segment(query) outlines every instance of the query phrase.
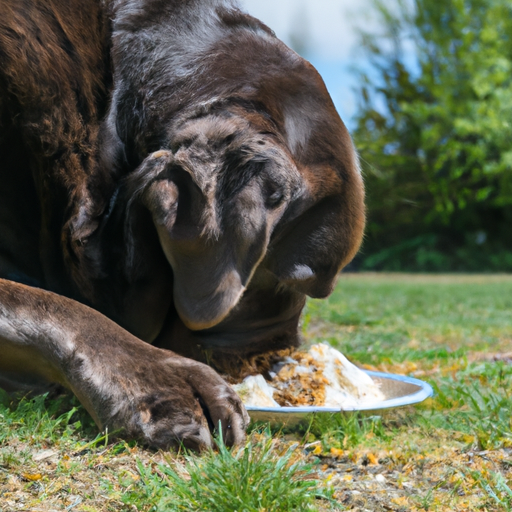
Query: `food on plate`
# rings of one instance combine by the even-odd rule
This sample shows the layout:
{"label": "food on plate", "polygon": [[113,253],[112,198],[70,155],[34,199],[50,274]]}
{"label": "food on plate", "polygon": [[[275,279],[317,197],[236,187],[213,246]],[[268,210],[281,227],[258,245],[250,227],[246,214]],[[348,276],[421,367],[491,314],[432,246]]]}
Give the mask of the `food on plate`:
{"label": "food on plate", "polygon": [[380,402],[385,398],[378,385],[369,375],[348,361],[344,355],[326,343],[321,343],[311,347],[308,352],[296,352],[275,366],[270,374],[271,380],[267,381],[260,375],[247,377],[242,383],[233,386],[246,405],[256,407],[301,406],[320,406],[340,408],[353,408],[364,405]]}
{"label": "food on plate", "polygon": [[274,400],[273,396],[276,391],[276,389],[267,382],[262,375],[247,376],[243,381],[244,382],[232,386],[240,397],[245,405],[261,407],[279,407],[280,405]]}

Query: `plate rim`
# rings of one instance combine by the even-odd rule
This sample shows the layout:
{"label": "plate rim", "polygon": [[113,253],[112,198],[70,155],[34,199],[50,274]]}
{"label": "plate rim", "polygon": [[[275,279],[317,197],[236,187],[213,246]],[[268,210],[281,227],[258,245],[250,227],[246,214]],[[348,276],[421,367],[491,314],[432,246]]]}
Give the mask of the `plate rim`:
{"label": "plate rim", "polygon": [[418,391],[401,397],[393,398],[376,403],[358,406],[350,406],[345,408],[337,407],[313,406],[291,407],[293,406],[273,407],[260,407],[245,405],[246,409],[249,413],[254,412],[286,414],[331,413],[380,410],[417,404],[434,395],[434,391],[431,385],[425,381],[410,376],[367,370],[361,370],[370,376],[383,378],[415,385],[420,388]]}

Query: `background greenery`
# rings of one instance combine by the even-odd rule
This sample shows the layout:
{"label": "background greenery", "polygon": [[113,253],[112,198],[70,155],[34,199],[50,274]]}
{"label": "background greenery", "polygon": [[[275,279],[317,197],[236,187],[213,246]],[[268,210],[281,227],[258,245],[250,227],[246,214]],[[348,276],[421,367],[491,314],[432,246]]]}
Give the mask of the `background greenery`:
{"label": "background greenery", "polygon": [[512,4],[507,0],[399,0],[395,3],[375,0],[374,7],[381,21],[381,35],[362,35],[362,46],[372,65],[361,73],[360,103],[354,138],[362,159],[368,194],[368,224],[366,241],[357,265],[363,269],[434,271],[512,271]]}

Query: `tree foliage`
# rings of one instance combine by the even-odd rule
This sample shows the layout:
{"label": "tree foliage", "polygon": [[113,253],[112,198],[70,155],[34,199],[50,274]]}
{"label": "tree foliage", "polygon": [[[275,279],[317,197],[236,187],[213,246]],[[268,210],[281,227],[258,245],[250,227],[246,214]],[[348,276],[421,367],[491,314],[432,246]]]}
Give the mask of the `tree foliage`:
{"label": "tree foliage", "polygon": [[507,0],[399,0],[392,6],[384,0],[374,0],[374,5],[385,31],[379,36],[363,34],[362,45],[371,63],[370,68],[361,73],[360,105],[354,137],[363,161],[368,193],[369,221],[362,265],[366,268],[425,270],[512,270],[512,4]]}

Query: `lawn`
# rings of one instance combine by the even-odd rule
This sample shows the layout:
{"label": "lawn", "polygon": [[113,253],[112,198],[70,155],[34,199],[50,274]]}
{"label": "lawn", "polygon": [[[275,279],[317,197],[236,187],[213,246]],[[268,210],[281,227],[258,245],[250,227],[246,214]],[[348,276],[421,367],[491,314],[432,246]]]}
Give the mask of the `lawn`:
{"label": "lawn", "polygon": [[51,511],[230,511],[247,512],[355,510],[362,511],[512,511],[512,275],[469,276],[384,274],[343,274],[335,291],[327,301],[309,300],[303,319],[305,344],[327,340],[358,364],[369,369],[411,375],[429,381],[436,391],[435,397],[416,407],[391,410],[381,415],[348,415],[315,420],[298,432],[276,431],[261,425],[251,427],[247,446],[229,451],[220,444],[220,451],[199,456],[150,451],[98,434],[84,410],[70,398],[52,399],[42,397],[6,407],[0,405],[0,511]]}

